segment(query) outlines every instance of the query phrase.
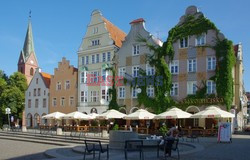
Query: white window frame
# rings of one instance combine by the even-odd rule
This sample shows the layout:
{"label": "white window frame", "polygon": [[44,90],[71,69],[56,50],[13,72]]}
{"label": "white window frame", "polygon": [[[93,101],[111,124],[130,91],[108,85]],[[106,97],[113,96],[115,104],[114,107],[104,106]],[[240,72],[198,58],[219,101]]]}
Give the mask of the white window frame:
{"label": "white window frame", "polygon": [[98,102],[99,100],[99,92],[97,91],[91,91],[91,96],[90,94],[91,102]]}
{"label": "white window frame", "polygon": [[120,67],[118,70],[118,76],[120,76],[125,77],[126,69],[126,67]]}
{"label": "white window frame", "polygon": [[[174,61],[170,62],[170,68],[169,66],[171,74],[179,74],[179,60],[172,60]],[[177,70],[176,72],[176,68],[177,66]],[[172,69],[173,67],[173,71]]]}
{"label": "white window frame", "polygon": [[102,62],[106,62],[106,53],[104,53],[106,52],[102,53]]}
{"label": "white window frame", "polygon": [[57,98],[53,98],[52,101],[52,105],[53,107],[57,106]]}
{"label": "white window frame", "polygon": [[74,100],[74,96],[70,96],[69,99],[69,106],[74,106],[74,102],[75,104]]}
{"label": "white window frame", "polygon": [[[179,40],[179,48],[188,48],[189,47],[189,36],[182,38]],[[184,43],[182,44],[182,43]],[[182,45],[183,45],[183,46]]]}
{"label": "white window frame", "polygon": [[71,81],[67,80],[65,82],[65,90],[69,90],[70,88],[70,82]]}
{"label": "white window frame", "polygon": [[[188,59],[187,62],[187,72],[196,72],[197,70],[197,59]],[[188,66],[191,65],[191,68]]]}
{"label": "white window frame", "polygon": [[131,97],[133,98],[137,98],[138,93],[137,89],[138,91],[138,87],[132,87],[131,92]]}
{"label": "white window frame", "polygon": [[187,95],[192,95],[196,94],[197,88],[197,81],[188,81],[187,84]]}
{"label": "white window frame", "polygon": [[[139,77],[139,73],[140,67],[139,65],[135,65],[137,66],[132,66],[132,77],[135,77],[133,78],[138,77]],[[136,71],[136,76],[134,72],[134,71]]]}
{"label": "white window frame", "polygon": [[[81,94],[81,102],[84,103],[88,102],[88,91],[81,91],[80,96]],[[82,93],[83,93],[83,94],[82,95]]]}
{"label": "white window frame", "polygon": [[87,83],[87,73],[88,75],[87,71],[83,71],[82,73],[81,71],[81,83]]}
{"label": "white window frame", "polygon": [[[216,61],[217,61],[215,56],[211,56],[207,57],[207,61],[206,59],[207,62],[207,66],[206,64],[207,68],[207,71],[214,71],[216,68]],[[211,66],[209,66],[209,63],[211,63]]]}
{"label": "white window frame", "polygon": [[147,86],[147,96],[150,97],[154,97],[154,86],[150,85],[151,86]]}
{"label": "white window frame", "polygon": [[119,87],[118,92],[119,97],[118,95],[119,99],[125,99],[126,92],[125,87]]}
{"label": "white window frame", "polygon": [[62,89],[61,82],[57,82],[56,89],[57,90],[61,90]]}
{"label": "white window frame", "polygon": [[65,97],[61,97],[60,102],[60,106],[63,106],[64,108],[65,104]]}
{"label": "white window frame", "polygon": [[[195,39],[195,46],[202,46],[206,45],[206,33],[202,33],[201,35],[197,35]],[[200,37],[204,37],[204,42],[203,44],[201,40]],[[199,39],[198,40],[198,38],[199,38]]]}
{"label": "white window frame", "polygon": [[90,64],[89,63],[89,56],[86,56],[86,65]]}
{"label": "white window frame", "polygon": [[85,65],[85,57],[83,57],[85,56],[81,57],[82,63],[82,65]]}
{"label": "white window frame", "polygon": [[209,80],[207,82],[207,94],[216,94],[216,85],[215,81]]}
{"label": "white window frame", "polygon": [[100,55],[98,54],[96,54],[95,59],[96,57],[96,62],[94,63],[99,63],[100,61]]}
{"label": "white window frame", "polygon": [[146,64],[146,75],[149,76],[155,75],[155,67],[150,65],[151,64]]}
{"label": "white window frame", "polygon": [[96,61],[95,56],[96,55],[91,55],[91,63],[94,64],[95,64],[95,59]]}
{"label": "white window frame", "polygon": [[136,44],[135,43],[132,47],[132,56],[136,56],[140,54],[140,45]]}
{"label": "white window frame", "polygon": [[[171,96],[178,96],[179,94],[179,84],[177,83],[172,83],[172,87],[170,93]],[[177,93],[175,92],[177,91]],[[177,87],[177,90],[176,89]]]}
{"label": "white window frame", "polygon": [[111,60],[111,52],[107,52],[107,62],[110,62]]}

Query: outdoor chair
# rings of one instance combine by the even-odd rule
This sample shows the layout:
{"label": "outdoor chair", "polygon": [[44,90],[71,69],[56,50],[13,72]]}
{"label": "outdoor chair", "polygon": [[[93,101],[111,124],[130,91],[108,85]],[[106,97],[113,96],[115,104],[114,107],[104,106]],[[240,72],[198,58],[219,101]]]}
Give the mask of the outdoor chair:
{"label": "outdoor chair", "polygon": [[178,160],[180,159],[179,151],[178,147],[179,141],[179,139],[175,139],[173,145],[172,143],[172,147],[171,150],[176,151],[177,151]]}
{"label": "outdoor chair", "polygon": [[187,135],[186,140],[187,142],[187,139],[190,139],[191,143],[192,141],[193,143],[196,138],[197,142],[199,142],[199,132],[197,131],[192,131],[190,135]]}
{"label": "outdoor chair", "polygon": [[164,138],[164,142],[162,146],[161,145],[161,149],[163,149],[164,155],[165,160],[167,157],[167,153],[169,157],[171,157],[172,149],[175,139],[176,138],[172,138],[166,137],[168,138]]}
{"label": "outdoor chair", "polygon": [[125,160],[127,160],[127,152],[138,152],[140,153],[140,160],[142,159],[143,160],[144,160],[143,147],[143,140],[126,140],[125,143],[124,154],[125,152]]}
{"label": "outdoor chair", "polygon": [[93,159],[95,159],[95,153],[96,151],[99,152],[99,160],[100,160],[101,156],[101,153],[103,153],[107,152],[107,159],[109,159],[109,145],[106,146],[106,149],[101,143],[101,141],[95,140],[84,140],[85,146],[85,148],[83,160],[85,160],[87,152],[90,153],[94,154],[93,155]]}

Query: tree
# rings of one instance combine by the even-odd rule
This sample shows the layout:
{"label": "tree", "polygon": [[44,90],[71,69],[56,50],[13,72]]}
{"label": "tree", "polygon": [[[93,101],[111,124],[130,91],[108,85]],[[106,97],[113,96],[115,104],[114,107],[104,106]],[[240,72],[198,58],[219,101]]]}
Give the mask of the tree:
{"label": "tree", "polygon": [[23,74],[19,72],[15,72],[14,74],[9,77],[9,85],[11,86],[15,86],[20,89],[23,93],[26,91],[28,86],[27,87],[27,82],[26,78]]}

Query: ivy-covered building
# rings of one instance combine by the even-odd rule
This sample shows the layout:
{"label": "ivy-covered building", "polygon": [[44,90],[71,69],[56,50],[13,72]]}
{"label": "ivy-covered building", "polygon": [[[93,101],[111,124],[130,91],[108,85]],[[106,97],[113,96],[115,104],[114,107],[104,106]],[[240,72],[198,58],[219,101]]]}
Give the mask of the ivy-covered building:
{"label": "ivy-covered building", "polygon": [[[178,24],[173,28],[169,32],[165,47],[168,55],[166,59],[169,65],[169,69],[172,75],[172,88],[170,92],[171,97],[181,106],[185,108],[187,112],[195,113],[206,108],[207,106],[216,104],[221,108],[229,111],[235,108],[239,126],[244,113],[241,112],[246,104],[244,100],[243,75],[242,50],[242,45],[240,44],[234,47],[232,41],[226,39],[213,22],[206,18],[203,13],[198,10],[196,6],[191,6],[186,9],[185,14],[180,19]],[[195,121],[191,120],[188,125],[193,126],[203,122]],[[211,125],[210,120],[206,120],[206,125]]]}

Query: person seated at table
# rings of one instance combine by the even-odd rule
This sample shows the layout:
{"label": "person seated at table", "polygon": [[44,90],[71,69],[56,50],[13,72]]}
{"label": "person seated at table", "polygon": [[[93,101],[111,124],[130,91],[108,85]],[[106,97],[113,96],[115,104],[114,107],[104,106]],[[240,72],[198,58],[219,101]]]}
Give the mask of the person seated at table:
{"label": "person seated at table", "polygon": [[170,137],[178,137],[179,131],[179,127],[176,126],[172,124],[171,127],[167,133],[167,136]]}

